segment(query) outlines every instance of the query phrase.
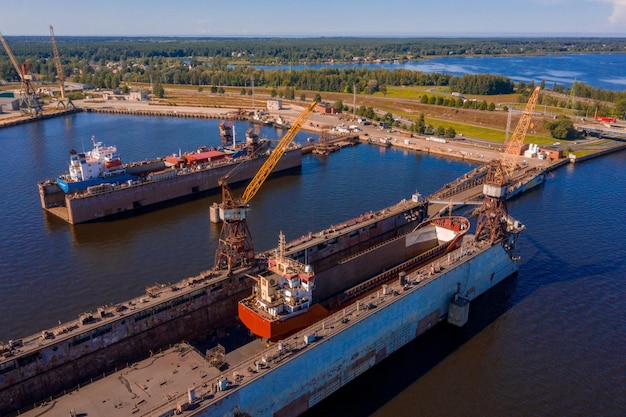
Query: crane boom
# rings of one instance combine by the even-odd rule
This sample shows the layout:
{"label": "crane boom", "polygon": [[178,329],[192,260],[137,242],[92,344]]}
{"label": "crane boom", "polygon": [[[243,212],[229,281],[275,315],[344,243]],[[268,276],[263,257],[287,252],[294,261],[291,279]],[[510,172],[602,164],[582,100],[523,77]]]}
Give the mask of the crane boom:
{"label": "crane boom", "polygon": [[501,160],[494,160],[490,162],[483,186],[483,203],[478,212],[478,219],[475,234],[477,241],[485,240],[492,244],[497,240],[505,236],[510,223],[506,203],[507,186],[510,181],[510,177],[516,168],[517,159],[521,151],[527,131],[529,127],[533,111],[538,99],[540,87],[536,87],[530,97],[524,111],[506,148]]}
{"label": "crane boom", "polygon": [[314,101],[302,112],[292,125],[288,132],[280,141],[263,165],[256,174],[246,188],[242,196],[242,201],[245,205],[252,199],[271,172],[275,167],[280,159],[303,125],[315,108],[318,102]]}
{"label": "crane boom", "polygon": [[510,176],[513,172],[515,170],[517,158],[520,154],[526,135],[528,129],[530,125],[532,115],[538,100],[539,94],[541,88],[539,86],[534,89],[527,103],[524,111],[519,121],[518,122],[510,140],[507,145],[506,150],[502,158],[502,167],[506,176]]}
{"label": "crane boom", "polygon": [[246,217],[249,208],[247,204],[258,191],[265,180],[276,166],[284,153],[316,106],[318,102],[314,101],[300,114],[287,133],[281,140],[247,186],[241,198],[235,198],[228,187],[228,178],[233,172],[229,173],[219,181],[222,186],[223,201],[219,207],[219,216],[223,223],[215,258],[214,270],[226,270],[230,273],[234,268],[253,264],[255,260],[253,244],[247,224]]}
{"label": "crane boom", "polygon": [[3,36],[1,32],[0,33],[0,41],[4,47],[5,50],[20,79],[23,79],[22,69],[21,69],[8,44]]}
{"label": "crane boom", "polygon": [[61,99],[65,99],[65,92],[64,87],[65,75],[63,71],[58,50],[54,33],[54,30],[52,25],[49,26],[50,29],[51,39],[53,50],[54,59],[56,67],[57,74],[57,78],[60,84],[60,89]]}

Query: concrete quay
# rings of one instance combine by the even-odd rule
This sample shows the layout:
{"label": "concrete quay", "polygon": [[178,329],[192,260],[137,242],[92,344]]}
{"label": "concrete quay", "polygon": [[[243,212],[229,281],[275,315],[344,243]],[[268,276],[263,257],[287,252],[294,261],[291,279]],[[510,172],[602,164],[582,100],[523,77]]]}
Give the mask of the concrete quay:
{"label": "concrete quay", "polygon": [[[247,113],[254,109],[247,109],[220,107],[168,106],[148,102],[87,100],[78,100],[74,102],[76,109],[56,109],[53,104],[45,107],[41,116],[37,118],[21,116],[19,112],[0,113],[0,128],[38,121],[83,111],[87,112],[144,116],[232,120],[247,120]],[[361,132],[347,135],[348,138],[358,136],[361,142],[375,143],[382,139],[387,140],[389,146],[437,156],[482,164],[500,158],[502,149],[500,144],[466,138],[459,135],[455,138],[444,143],[432,141],[428,135],[412,135],[396,128],[384,130],[372,125],[360,126]],[[557,145],[565,151],[567,146],[577,150],[589,151],[584,155],[571,160],[571,162],[579,162],[609,153],[626,149],[626,143],[620,140],[604,140],[579,141],[573,144],[565,143]],[[314,112],[302,127],[302,131],[330,134],[335,126],[357,124],[350,114],[331,115]],[[284,109],[268,111],[270,118],[282,117],[288,122],[293,122],[304,109],[304,103],[283,101]],[[570,162],[568,155],[563,160],[551,161],[528,158],[524,161],[530,166],[551,170],[562,165],[563,161]],[[315,144],[303,144],[304,151],[312,149]]]}

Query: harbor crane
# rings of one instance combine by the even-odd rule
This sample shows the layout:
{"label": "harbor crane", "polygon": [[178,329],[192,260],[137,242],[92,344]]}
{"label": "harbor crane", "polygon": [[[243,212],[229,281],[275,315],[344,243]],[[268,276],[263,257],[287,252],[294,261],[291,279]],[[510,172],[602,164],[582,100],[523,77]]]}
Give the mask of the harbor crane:
{"label": "harbor crane", "polygon": [[491,244],[505,235],[508,221],[508,213],[506,205],[506,190],[509,184],[511,176],[517,167],[517,160],[521,152],[528,129],[531,124],[531,118],[539,97],[540,87],[536,87],[530,97],[511,138],[501,159],[491,161],[484,181],[483,192],[484,197],[482,206],[478,209],[479,215],[476,230],[476,240],[486,240]]}
{"label": "harbor crane", "polygon": [[57,104],[57,109],[60,104],[65,108],[70,107],[68,106],[74,107],[72,102],[69,98],[67,104],[65,102],[65,74],[63,70],[60,58],[54,33],[54,30],[52,25],[49,26],[51,37],[51,41],[53,49],[54,60],[57,74],[56,77],[59,82],[61,98]]}
{"label": "harbor crane", "polygon": [[253,265],[255,257],[253,243],[246,219],[249,208],[248,203],[258,191],[266,179],[278,163],[299,131],[315,108],[317,102],[313,101],[298,117],[286,134],[278,143],[246,188],[240,198],[235,197],[228,186],[228,182],[244,163],[240,164],[225,176],[219,179],[219,183],[222,187],[222,202],[219,206],[219,217],[223,223],[216,253],[214,270],[227,270],[229,274],[234,268]]}
{"label": "harbor crane", "polygon": [[24,62],[19,65],[8,44],[0,31],[0,41],[3,45],[6,52],[13,66],[21,80],[22,81],[20,95],[20,108],[23,113],[35,117],[39,116],[42,110],[42,106],[32,84],[33,77],[31,73],[32,66],[30,62]]}

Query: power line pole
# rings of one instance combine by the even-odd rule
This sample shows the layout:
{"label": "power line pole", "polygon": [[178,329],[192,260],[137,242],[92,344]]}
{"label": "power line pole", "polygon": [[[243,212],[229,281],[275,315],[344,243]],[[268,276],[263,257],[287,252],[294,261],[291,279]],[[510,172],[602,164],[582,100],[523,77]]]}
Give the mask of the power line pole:
{"label": "power line pole", "polygon": [[355,116],[356,102],[356,84],[353,84],[353,120],[355,120]]}
{"label": "power line pole", "polygon": [[251,76],[251,82],[252,100],[252,108],[255,109],[254,94],[254,76]]}

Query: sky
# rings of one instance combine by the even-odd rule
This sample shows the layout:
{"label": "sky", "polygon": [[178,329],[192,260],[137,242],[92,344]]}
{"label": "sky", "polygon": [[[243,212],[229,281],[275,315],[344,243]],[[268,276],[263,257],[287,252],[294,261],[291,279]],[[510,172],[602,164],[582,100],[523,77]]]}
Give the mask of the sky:
{"label": "sky", "polygon": [[0,32],[6,36],[31,35],[49,35],[49,26],[54,25],[55,36],[150,36],[321,37],[344,36],[369,37],[510,36],[626,36],[626,0],[345,0],[264,0],[97,0],[0,0]]}

